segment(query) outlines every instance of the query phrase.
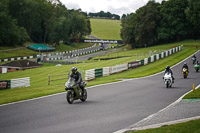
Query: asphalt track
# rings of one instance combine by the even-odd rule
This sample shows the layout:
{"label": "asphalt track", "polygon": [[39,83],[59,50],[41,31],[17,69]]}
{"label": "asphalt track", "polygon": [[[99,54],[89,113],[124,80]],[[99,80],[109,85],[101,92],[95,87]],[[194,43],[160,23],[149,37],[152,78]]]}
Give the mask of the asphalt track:
{"label": "asphalt track", "polygon": [[[152,76],[115,83],[93,87],[88,88],[88,98],[86,102],[75,101],[75,103],[71,105],[68,104],[65,99],[65,94],[61,94],[29,101],[16,103],[3,106],[0,106],[0,133],[110,133],[125,128],[162,109],[178,99],[181,96],[188,91],[192,89],[192,84],[198,85],[200,81],[200,73],[196,73],[192,64],[191,58],[188,58],[187,62],[189,66],[190,70],[188,79],[183,79],[181,72],[182,63],[173,68],[175,80],[172,88],[166,88],[162,80],[163,73]],[[200,59],[200,51],[197,55],[197,59]]]}

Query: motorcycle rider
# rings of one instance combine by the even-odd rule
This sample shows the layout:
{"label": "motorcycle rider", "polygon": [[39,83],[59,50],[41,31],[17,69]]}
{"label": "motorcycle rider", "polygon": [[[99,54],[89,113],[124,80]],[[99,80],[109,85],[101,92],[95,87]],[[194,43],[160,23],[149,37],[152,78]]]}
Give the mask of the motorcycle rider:
{"label": "motorcycle rider", "polygon": [[192,57],[193,58],[197,59],[196,58],[195,53]]}
{"label": "motorcycle rider", "polygon": [[[167,73],[171,73],[172,79],[173,81],[172,82],[174,83],[173,71],[172,70],[170,67],[171,66],[167,66],[165,70],[164,75]],[[163,78],[164,80],[164,77]]]}
{"label": "motorcycle rider", "polygon": [[71,73],[70,77],[75,79],[76,83],[78,84],[82,91],[82,96],[84,92],[84,87],[81,85],[82,81],[82,76],[80,72],[79,73],[77,67],[72,67],[71,72],[72,70],[72,75]]}
{"label": "motorcycle rider", "polygon": [[195,53],[192,57],[193,63],[193,65],[196,60],[196,58]]}
{"label": "motorcycle rider", "polygon": [[186,62],[184,62],[184,64],[182,68],[183,71],[183,68],[187,69],[188,74],[189,72],[189,68]]}

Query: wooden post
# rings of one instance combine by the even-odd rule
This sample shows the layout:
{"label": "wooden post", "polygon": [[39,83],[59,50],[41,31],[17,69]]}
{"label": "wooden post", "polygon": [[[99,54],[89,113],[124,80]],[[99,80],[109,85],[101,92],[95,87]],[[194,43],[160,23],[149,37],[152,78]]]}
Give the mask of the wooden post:
{"label": "wooden post", "polygon": [[50,74],[48,74],[48,85],[50,85]]}

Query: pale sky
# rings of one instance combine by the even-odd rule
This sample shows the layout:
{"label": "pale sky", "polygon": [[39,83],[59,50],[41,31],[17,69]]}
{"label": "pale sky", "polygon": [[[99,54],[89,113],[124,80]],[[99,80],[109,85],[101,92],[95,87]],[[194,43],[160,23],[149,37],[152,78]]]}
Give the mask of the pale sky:
{"label": "pale sky", "polygon": [[[69,9],[80,9],[85,12],[89,13],[90,12],[95,13],[101,11],[108,12],[120,15],[134,12],[139,8],[145,5],[149,0],[59,0]],[[157,2],[161,2],[163,0],[154,0]]]}

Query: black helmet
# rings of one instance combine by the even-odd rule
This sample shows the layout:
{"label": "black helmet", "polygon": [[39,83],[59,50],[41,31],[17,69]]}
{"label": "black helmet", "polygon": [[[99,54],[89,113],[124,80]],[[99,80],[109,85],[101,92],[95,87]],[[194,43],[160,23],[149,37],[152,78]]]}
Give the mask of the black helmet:
{"label": "black helmet", "polygon": [[72,67],[71,72],[72,70],[72,72],[74,75],[77,71],[77,67]]}
{"label": "black helmet", "polygon": [[170,68],[170,66],[166,66],[166,69],[169,70]]}

